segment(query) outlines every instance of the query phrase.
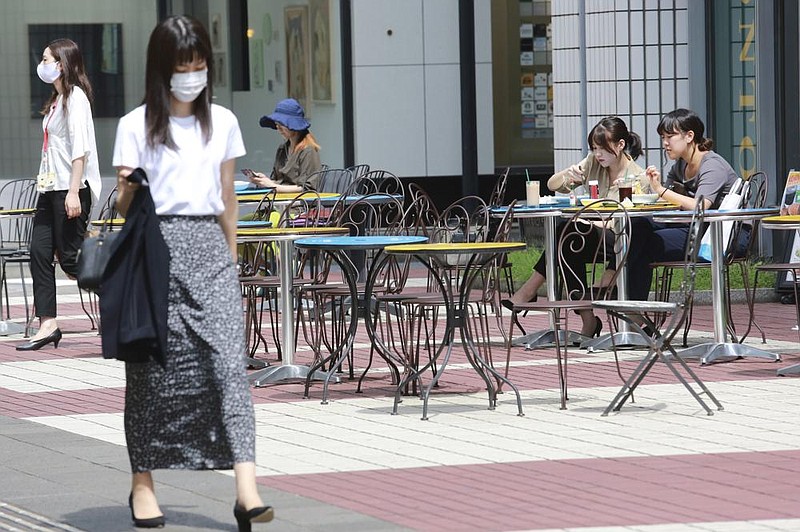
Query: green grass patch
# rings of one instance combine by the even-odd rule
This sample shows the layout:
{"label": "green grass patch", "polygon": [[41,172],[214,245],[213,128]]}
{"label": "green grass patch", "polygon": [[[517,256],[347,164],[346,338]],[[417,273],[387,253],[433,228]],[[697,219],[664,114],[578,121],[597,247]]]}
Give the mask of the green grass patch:
{"label": "green grass patch", "polygon": [[[529,248],[523,251],[509,253],[509,259],[512,263],[512,271],[514,282],[516,288],[526,281],[533,271],[533,267],[541,255],[543,250],[535,248]],[[707,267],[697,269],[695,290],[711,290],[711,269]],[[732,289],[740,289],[745,287],[739,267],[735,266],[730,269],[730,281]],[[761,273],[759,277],[759,288],[770,288],[775,286],[776,276],[772,273]],[[682,271],[676,271],[673,278],[672,289],[678,291],[682,278]],[[754,267],[749,267],[749,276],[751,286],[754,279]]]}

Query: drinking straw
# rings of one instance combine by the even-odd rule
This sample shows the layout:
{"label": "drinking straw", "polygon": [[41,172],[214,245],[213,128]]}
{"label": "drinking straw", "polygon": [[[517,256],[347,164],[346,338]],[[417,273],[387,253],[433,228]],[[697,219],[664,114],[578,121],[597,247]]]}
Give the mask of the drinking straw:
{"label": "drinking straw", "polygon": [[530,178],[527,167],[525,170],[526,174],[526,178],[527,182],[530,182]]}

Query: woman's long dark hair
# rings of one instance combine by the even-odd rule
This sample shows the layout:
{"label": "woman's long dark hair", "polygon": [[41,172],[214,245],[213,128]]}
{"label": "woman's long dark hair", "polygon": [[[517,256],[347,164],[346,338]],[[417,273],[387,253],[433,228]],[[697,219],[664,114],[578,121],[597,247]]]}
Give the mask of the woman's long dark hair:
{"label": "woman's long dark hair", "polygon": [[694,142],[697,146],[697,149],[702,152],[713,150],[713,139],[703,137],[705,128],[703,121],[700,118],[694,111],[682,108],[678,108],[663,116],[657,128],[658,135],[672,135],[678,133],[686,133],[690,131],[694,132]]}
{"label": "woman's long dark hair", "polygon": [[188,63],[198,59],[205,59],[208,70],[208,84],[193,103],[193,113],[199,122],[206,142],[210,139],[212,131],[210,108],[212,96],[213,65],[210,38],[204,26],[196,19],[186,16],[172,16],[160,23],[152,32],[148,43],[145,84],[146,90],[143,102],[146,106],[145,116],[147,143],[149,147],[154,148],[161,144],[173,149],[177,149],[169,130],[171,79],[177,65]]}
{"label": "woman's long dark hair", "polygon": [[[77,44],[69,39],[62,38],[54,40],[48,44],[47,48],[49,48],[54,60],[61,64],[61,73],[60,78],[63,91],[63,106],[65,113],[67,109],[67,102],[72,92],[73,87],[77,86],[81,88],[91,103],[94,99],[91,84],[86,73],[81,53]],[[58,96],[58,92],[54,89],[41,111],[41,115],[47,115]]]}
{"label": "woman's long dark hair", "polygon": [[620,118],[616,116],[610,116],[602,119],[596,124],[590,132],[587,138],[587,143],[590,150],[597,146],[611,153],[617,153],[613,146],[621,140],[625,141],[625,146],[624,151],[628,153],[632,159],[636,159],[642,154],[642,148],[641,139],[638,134],[630,131],[624,121]]}

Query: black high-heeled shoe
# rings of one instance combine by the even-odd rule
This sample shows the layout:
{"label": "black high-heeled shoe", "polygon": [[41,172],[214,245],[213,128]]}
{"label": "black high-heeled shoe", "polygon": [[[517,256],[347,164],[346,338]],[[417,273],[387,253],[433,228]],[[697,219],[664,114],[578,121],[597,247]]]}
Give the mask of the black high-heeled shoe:
{"label": "black high-heeled shoe", "polygon": [[32,340],[26,343],[15,346],[17,351],[33,351],[38,350],[50,343],[53,343],[56,349],[63,335],[59,327],[46,337],[36,340]]}
{"label": "black high-heeled shoe", "polygon": [[274,517],[274,509],[270,506],[257,507],[250,510],[246,510],[237,502],[234,506],[233,511],[237,524],[239,532],[251,532],[252,528],[251,523],[265,523],[271,521]]}
{"label": "black high-heeled shoe", "polygon": [[599,317],[595,316],[595,328],[592,334],[587,337],[592,338],[599,337],[602,330],[602,321]]}
{"label": "black high-heeled shoe", "polygon": [[[512,300],[508,298],[505,298],[500,300],[500,304],[507,309],[513,312],[514,310],[514,304]],[[536,302],[538,299],[538,294],[536,294],[527,302]]]}
{"label": "black high-heeled shoe", "polygon": [[131,517],[135,527],[140,528],[161,528],[165,526],[165,519],[163,514],[152,518],[140,519],[135,516],[133,506],[132,493],[130,493],[128,502],[131,513]]}

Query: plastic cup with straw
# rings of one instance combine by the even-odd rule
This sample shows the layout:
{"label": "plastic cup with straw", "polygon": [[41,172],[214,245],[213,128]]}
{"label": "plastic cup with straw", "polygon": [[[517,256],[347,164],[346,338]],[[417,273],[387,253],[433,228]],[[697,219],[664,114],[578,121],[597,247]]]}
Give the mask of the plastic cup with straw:
{"label": "plastic cup with straw", "polygon": [[526,169],[526,202],[527,206],[532,207],[538,207],[540,195],[539,182],[531,180],[527,168]]}

